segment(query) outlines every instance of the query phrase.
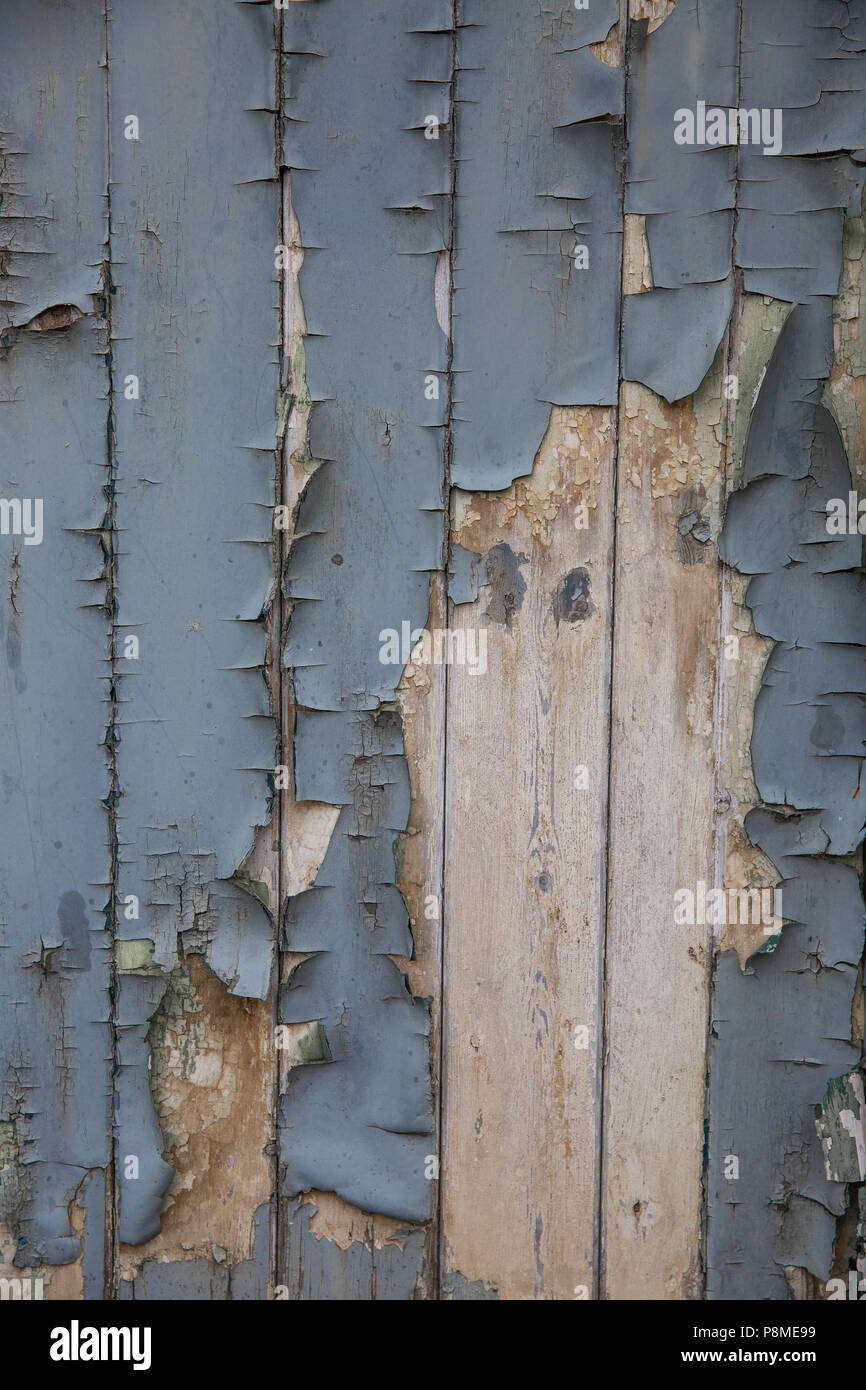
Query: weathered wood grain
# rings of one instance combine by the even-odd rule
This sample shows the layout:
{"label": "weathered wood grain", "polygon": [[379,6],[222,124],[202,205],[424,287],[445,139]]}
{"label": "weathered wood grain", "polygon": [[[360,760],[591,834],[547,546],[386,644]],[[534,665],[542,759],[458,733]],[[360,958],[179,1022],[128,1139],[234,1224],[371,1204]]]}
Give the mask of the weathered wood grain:
{"label": "weathered wood grain", "polygon": [[[117,1270],[121,1281],[148,1281],[148,1267],[154,1263],[203,1261],[227,1272],[260,1254],[256,1249],[257,1213],[268,1208],[272,1190],[271,1151],[273,1131],[271,1091],[275,1067],[270,1002],[230,996],[199,956],[191,956],[171,974],[167,988],[151,1026],[151,1082],[167,1156],[175,1173],[166,1195],[160,1234],[141,1246],[120,1245]],[[267,1240],[262,1280],[268,1285]]]}
{"label": "weathered wood grain", "polygon": [[[818,382],[839,424],[857,493],[864,490],[861,182],[858,27],[793,0],[780,46],[769,3],[591,0],[591,4],[420,0],[395,12],[354,0],[242,3],[9,0],[0,21],[0,493],[45,497],[44,543],[0,536],[0,799],[6,839],[0,887],[0,1280],[33,1279],[50,1299],[329,1301],[683,1299],[751,1294],[814,1300],[865,1263],[862,1124],[863,973],[854,956],[863,868],[854,806],[847,849],[784,860],[803,907],[807,880],[828,890],[767,949],[765,922],[687,916],[681,895],[772,887],[782,872],[744,823],[762,804],[751,752],[756,701],[775,642],[755,626],[744,575],[718,562],[723,505],[742,484],[746,437],[765,370],[789,314],[811,310],[787,406]],[[693,98],[752,104],[766,84],[785,105],[786,159],[733,148],[679,151],[669,118]],[[426,623],[405,670],[377,655],[377,633]],[[852,698],[842,752],[828,733],[824,752],[854,762],[862,730]],[[729,1136],[746,1157],[736,1200],[721,1169]],[[775,481],[812,430],[809,423],[782,440]],[[791,820],[786,773],[773,773],[783,824]],[[842,274],[822,369],[842,224]],[[850,928],[829,901],[840,884]]]}
{"label": "weathered wood grain", "polygon": [[693,400],[670,407],[638,384],[623,383],[620,406],[611,753],[602,1242],[604,1254],[602,1296],[615,1299],[699,1297],[701,1288],[702,1156],[708,987],[713,935],[706,925],[678,925],[674,917],[677,891],[715,883],[714,834],[716,664],[719,646],[720,573],[713,541],[696,538],[689,520],[683,534],[679,521],[699,517],[717,533],[723,476],[725,404],[722,391],[724,357],[721,353],[709,378]]}
{"label": "weathered wood grain", "polygon": [[[713,946],[712,931],[699,911],[689,920],[674,916],[681,893],[694,899],[717,881],[717,666],[722,638],[721,579],[715,543],[722,515],[728,410],[726,325],[734,289],[732,264],[734,152],[712,149],[699,157],[674,143],[668,124],[676,107],[689,105],[693,89],[720,102],[736,97],[737,12],[718,4],[707,10],[640,1],[629,5],[626,226],[623,284],[623,381],[620,389],[608,861],[604,1105],[600,1232],[603,1261],[600,1296],[616,1300],[700,1298],[702,1293],[703,1159],[708,999]],[[695,212],[713,212],[697,237]]]}
{"label": "weathered wood grain", "polygon": [[486,642],[486,672],[455,663],[448,667],[445,943],[442,1287],[445,1296],[478,1297],[493,1289],[504,1299],[570,1299],[592,1297],[596,1285],[595,1248],[607,774],[613,517],[614,412],[604,408],[556,410],[531,474],[501,494],[454,494],[453,541],[486,558],[486,579],[476,600],[453,608],[452,632]]}

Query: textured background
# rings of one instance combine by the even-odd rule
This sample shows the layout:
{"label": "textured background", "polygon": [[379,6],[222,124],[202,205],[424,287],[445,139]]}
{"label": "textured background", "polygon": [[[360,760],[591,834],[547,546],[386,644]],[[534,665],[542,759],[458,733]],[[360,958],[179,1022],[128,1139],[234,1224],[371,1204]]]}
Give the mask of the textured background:
{"label": "textured background", "polygon": [[[7,0],[0,18],[0,1051],[0,1279],[42,1279],[46,1297],[98,1299],[809,1299],[866,1262],[863,1030],[862,757],[866,743],[866,614],[860,533],[827,531],[826,503],[863,489],[866,352],[859,333],[866,117],[866,4],[859,0],[284,0],[152,0]],[[674,140],[681,112],[763,110],[782,134],[776,155],[749,138]],[[737,893],[778,887],[784,924],[733,918]]]}

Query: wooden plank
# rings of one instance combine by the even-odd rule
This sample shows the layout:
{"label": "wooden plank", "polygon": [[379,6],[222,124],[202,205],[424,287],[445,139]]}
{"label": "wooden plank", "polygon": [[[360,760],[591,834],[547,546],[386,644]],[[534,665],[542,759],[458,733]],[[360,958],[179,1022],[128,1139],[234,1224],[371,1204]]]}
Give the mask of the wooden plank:
{"label": "wooden plank", "polygon": [[270,653],[265,615],[273,580],[273,504],[277,434],[279,314],[272,256],[279,225],[273,114],[276,70],[272,11],[267,7],[222,5],[205,15],[165,2],[149,13],[120,0],[109,14],[109,136],[111,152],[112,350],[116,549],[117,896],[136,895],[136,912],[118,911],[119,1058],[116,1113],[120,1199],[119,1297],[141,1299],[157,1297],[265,1297],[269,1277],[268,1206],[274,1179],[271,1103],[275,1062],[271,1012],[278,884],[269,792],[276,732],[266,681]]}
{"label": "wooden plank", "polygon": [[625,382],[621,390],[610,812],[605,1099],[602,1222],[604,1265],[602,1296],[615,1299],[672,1299],[700,1297],[702,1202],[701,1182],[708,988],[712,946],[711,928],[675,924],[676,891],[714,883],[715,698],[721,582],[715,544],[682,535],[677,521],[696,511],[717,534],[724,465],[723,347],[710,374],[694,398],[670,407],[639,384]]}
{"label": "wooden plank", "polygon": [[443,1157],[443,1294],[477,1298],[494,1289],[505,1299],[571,1299],[591,1296],[596,1282],[594,1254],[597,1165],[604,854],[607,787],[613,500],[614,412],[608,408],[556,409],[531,475],[498,494],[454,494],[453,541],[485,557],[488,579],[477,601],[454,607],[452,630],[488,644],[484,675],[456,663],[448,666]]}
{"label": "wooden plank", "polygon": [[[658,0],[631,0],[627,125],[626,243],[623,273],[623,377],[620,388],[608,863],[604,1104],[600,1226],[602,1261],[600,1296],[612,1299],[699,1299],[702,1288],[702,1180],[707,1027],[713,932],[694,914],[691,925],[674,917],[681,892],[697,895],[721,874],[717,853],[717,669],[722,587],[716,547],[724,490],[728,405],[724,384],[727,369],[726,305],[735,288],[728,277],[733,218],[721,211],[705,244],[688,240],[689,196],[702,207],[724,209],[733,204],[733,162],[726,152],[694,165],[685,179],[675,145],[654,137],[659,123],[668,119],[669,64],[683,62],[681,100],[707,80],[713,59],[696,12]],[[736,15],[715,10],[717,52],[736,55]],[[732,70],[722,64],[719,99]],[[677,404],[670,404],[640,382],[649,382]],[[712,266],[702,259],[713,245]]]}
{"label": "wooden plank", "polygon": [[[165,0],[150,15],[127,0],[85,2],[73,35],[47,0],[11,0],[0,184],[6,230],[0,404],[6,425],[4,494],[45,493],[45,545],[29,550],[3,535],[1,633],[8,656],[0,740],[13,848],[1,873],[0,1278],[39,1280],[47,1298],[375,1300],[695,1299],[715,1291],[704,1270],[725,1188],[702,1151],[721,1110],[706,1094],[713,960],[733,946],[742,962],[766,940],[765,924],[678,918],[679,894],[774,885],[781,871],[745,835],[744,815],[760,803],[749,752],[755,701],[772,641],[758,634],[745,598],[748,578],[717,564],[724,497],[737,485],[751,405],[790,304],[727,281],[698,237],[681,263],[668,249],[699,214],[725,222],[725,178],[702,202],[687,178],[675,210],[659,122],[669,114],[664,59],[653,92],[641,64],[702,16],[674,0],[612,2],[485,15],[482,0],[427,0],[397,24],[351,0],[286,5],[306,13],[294,48],[282,8],[224,3],[206,21]],[[860,326],[863,220],[848,217],[827,392],[862,494],[866,358]],[[673,406],[636,381],[616,383],[618,310],[658,287],[662,317],[627,315],[622,340],[656,386],[690,380],[685,321],[715,349],[709,298],[732,288],[732,324],[699,391]],[[334,202],[308,203],[310,336],[297,286],[304,258],[286,167],[276,208],[269,76],[274,23],[281,113],[303,143],[318,119],[324,142],[297,155],[297,185],[332,175]],[[367,1064],[343,1089],[344,1133],[328,1133],[333,1093],[286,1110],[277,1149],[276,1113],[328,1027],[340,1035],[344,1062]],[[357,490],[338,509],[322,491],[296,556],[292,526],[313,474],[305,350],[338,448],[323,468]],[[269,975],[277,918],[289,943],[293,901],[315,886],[341,817],[346,893]],[[329,738],[292,748],[296,715],[367,715],[348,781],[328,800]],[[441,641],[381,684],[373,638],[394,604]],[[400,1100],[427,1082],[422,1027],[383,1039],[401,977],[429,1020],[435,1123]],[[750,1287],[770,1267],[797,1300],[828,1296],[804,1263],[764,1262],[757,1240],[721,1261]],[[382,1209],[362,1210],[331,1191],[278,1181],[317,1126],[324,1132],[312,1166],[323,1186],[366,1178]],[[377,967],[379,887],[406,901],[415,949]],[[764,1010],[727,1010],[734,1092],[768,1037]],[[838,1208],[832,1277],[863,1261],[863,1193]],[[421,1157],[435,1192],[430,1221],[406,1222],[388,1204]],[[279,1024],[295,968],[311,959],[331,974],[328,995]],[[632,22],[630,153],[621,161],[619,86],[592,64],[620,67],[626,13]],[[307,705],[295,707],[282,653],[307,600]],[[321,67],[315,16],[332,22],[325,75],[311,108],[293,112],[300,69]],[[291,247],[282,275],[281,375],[271,352],[272,242]],[[625,200],[621,296],[610,265],[620,255],[617,181],[637,148],[662,152],[636,172]],[[449,573],[437,570],[441,521],[437,450],[452,470]],[[355,1104],[409,1054],[384,1120]],[[279,769],[303,768],[317,801],[267,786],[272,748]],[[706,82],[708,46],[683,40],[682,83]],[[139,1187],[138,1244],[116,1244],[116,1224]],[[516,116],[512,95],[543,69],[542,99]],[[371,1131],[405,1141],[393,1163],[367,1147]],[[854,1052],[863,1047],[862,967],[851,1014]],[[812,1105],[795,1102],[789,1134],[811,1137]],[[340,666],[340,690],[315,692],[311,671]],[[111,1074],[117,1075],[119,1149],[111,1156]],[[444,331],[454,296],[459,341],[445,349],[432,316]],[[757,190],[741,151],[727,182]],[[269,551],[272,500],[291,514]],[[122,916],[128,891],[141,897],[142,924]],[[702,172],[727,168],[722,150],[699,156]],[[275,494],[271,495],[272,404],[278,425]],[[753,256],[740,207],[740,267]],[[737,69],[719,61],[717,100]],[[768,1067],[767,1100],[787,1104]],[[513,352],[512,321],[533,360]],[[726,0],[707,0],[714,30]]]}
{"label": "wooden plank", "polygon": [[[3,515],[0,543],[0,804],[4,829],[0,885],[0,1278],[43,1282],[46,1298],[104,1296],[104,1226],[110,1231],[112,1040],[111,838],[105,804],[111,786],[110,565],[104,527],[111,476],[106,450],[109,375],[104,262],[108,172],[105,133],[104,18],[99,0],[86,0],[74,9],[15,0],[3,7],[0,52],[0,481]],[[26,1281],[24,1297],[39,1297]]]}
{"label": "wooden plank", "polygon": [[[419,1226],[373,1211],[362,1211],[332,1192],[312,1188],[295,1199],[279,1199],[277,1296],[281,1299],[391,1300],[434,1296],[437,1252],[436,1220]],[[390,957],[406,978],[413,998],[430,1000],[432,1084],[438,1077],[443,764],[444,673],[410,661],[396,691],[412,800],[407,831],[390,839],[397,849],[397,885],[408,909],[414,948],[414,955]],[[306,377],[306,316],[302,295],[305,252],[292,196],[291,171],[286,170],[282,241],[292,249],[284,281],[284,346],[288,419],[283,497],[291,517],[284,536],[282,573],[288,577],[298,508],[319,463],[310,456],[311,403]],[[282,895],[288,901],[313,886],[334,834],[340,808],[323,801],[297,800],[294,776],[291,788],[282,794]],[[301,87],[295,54],[307,44],[288,16],[283,33],[283,107],[291,117]],[[291,1047],[281,1058],[280,1095],[286,1095],[293,1068],[304,1061],[310,1023],[285,1025]],[[283,690],[283,741],[289,766],[297,710],[288,678]],[[409,340],[416,329],[424,338],[427,308],[435,327],[434,262],[430,263],[429,302],[424,315],[408,316],[402,327]],[[444,622],[444,579],[434,573],[427,625],[438,626]],[[305,957],[301,952],[283,950],[280,967],[284,987]],[[424,1141],[428,1154],[424,1165],[435,1191],[438,1145],[435,1131]],[[377,511],[366,474],[363,483],[364,505]],[[349,47],[365,42],[363,25],[350,35]],[[283,600],[284,626],[288,633],[293,605]],[[350,196],[344,212],[354,224],[356,202]],[[337,653],[340,662],[351,661],[348,642]],[[387,162],[381,172],[386,183],[392,172]],[[405,445],[395,448],[395,457],[404,458]],[[375,98],[377,118],[382,114],[379,93]],[[288,126],[287,148],[291,147],[292,126]]]}
{"label": "wooden plank", "polygon": [[[380,1214],[364,1212],[330,1193],[313,1190],[296,1202],[279,1202],[277,1298],[291,1301],[305,1299],[367,1301],[436,1298],[439,1212],[427,1226],[413,1226]],[[422,662],[417,651],[403,674],[398,693],[412,793],[412,808],[407,832],[401,838],[398,883],[410,914],[414,944],[414,957],[392,957],[408,977],[413,996],[430,1000],[432,1083],[438,1089],[441,1036],[441,907],[444,770],[444,668]],[[284,873],[289,896],[310,886],[324,857],[337,816],[336,809],[325,804],[296,802],[291,794],[284,798],[286,825]],[[443,575],[434,576],[428,628],[444,627],[446,599]],[[438,1106],[436,1133],[430,1136],[428,1165],[431,1183],[439,1182]],[[291,1065],[303,1058],[300,1051],[282,1058],[280,1089],[284,1093]],[[304,956],[284,951],[282,962],[284,980]],[[300,1036],[307,1025],[294,1025],[288,1031]]]}

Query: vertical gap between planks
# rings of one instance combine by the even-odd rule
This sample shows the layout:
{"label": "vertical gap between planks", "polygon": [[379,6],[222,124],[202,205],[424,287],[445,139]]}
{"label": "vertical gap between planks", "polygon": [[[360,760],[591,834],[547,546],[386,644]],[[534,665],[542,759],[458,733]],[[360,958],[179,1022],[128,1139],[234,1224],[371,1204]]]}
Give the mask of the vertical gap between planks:
{"label": "vertical gap between planks", "polygon": [[[723,888],[727,863],[727,817],[725,805],[727,746],[728,674],[725,643],[732,615],[732,580],[727,568],[717,556],[719,594],[717,640],[716,685],[714,705],[714,811],[712,825],[715,888]],[[726,345],[722,396],[723,404],[724,444],[722,455],[722,481],[719,522],[721,526],[732,484],[733,448],[738,392],[732,396],[727,388],[736,372],[741,349],[740,333],[743,298],[743,275],[737,264],[740,157],[738,143],[734,148],[734,200],[731,225],[731,272],[734,278],[734,292]],[[710,1090],[711,1049],[717,942],[713,925],[707,926],[706,1020],[704,1108],[704,1128],[701,1171],[701,1201],[699,1263],[705,1300],[708,1269]],[[743,0],[737,0],[738,12],[737,56],[737,108],[742,107],[742,50]]]}
{"label": "vertical gap between planks", "polygon": [[[444,619],[446,630],[451,627],[452,605],[448,590],[451,549],[451,476],[453,453],[454,361],[454,276],[457,220],[458,44],[460,16],[459,0],[452,0],[449,179],[448,202],[448,338],[446,350],[446,379],[447,401],[443,440],[443,553]],[[432,1292],[435,1300],[442,1300],[442,1273],[445,1266],[442,1171],[446,1160],[445,1101],[447,1057],[446,1036],[447,1022],[446,999],[446,913],[449,668],[447,660],[443,665],[441,779],[441,858],[439,896],[439,1026],[437,1067],[438,1075],[436,1118],[438,1161],[436,1206],[434,1216],[436,1231],[431,1247],[435,1252],[432,1274]]]}
{"label": "vertical gap between planks", "polygon": [[[280,1185],[280,1147],[279,1114],[281,1070],[274,1046],[278,1035],[280,986],[282,975],[282,926],[284,909],[287,799],[284,789],[275,785],[272,815],[276,817],[277,845],[274,964],[271,987],[271,1147],[270,1273],[272,1288],[280,1282],[283,1251]],[[287,765],[290,750],[288,692],[282,660],[284,616],[283,585],[290,543],[288,528],[274,527],[273,537],[275,575],[270,623],[272,696],[276,718],[276,766]],[[275,508],[285,505],[288,491],[286,483],[291,437],[288,419],[283,407],[284,392],[295,391],[291,365],[293,326],[290,304],[294,289],[294,269],[283,254],[279,276],[279,366],[275,407],[279,424],[275,460]],[[290,171],[285,167],[283,133],[284,59],[283,55],[284,11],[275,5],[274,18],[275,111],[274,116],[275,173],[277,192],[277,245],[286,246],[291,242],[290,202],[291,196]]]}
{"label": "vertical gap between planks", "polygon": [[600,1037],[597,1042],[599,1086],[597,1129],[596,1239],[591,1296],[598,1300],[604,1298],[606,1271],[605,1233],[605,1191],[606,1169],[605,1116],[608,1037],[608,1006],[607,989],[610,906],[610,853],[612,822],[612,795],[616,612],[616,587],[618,544],[618,503],[619,461],[621,430],[624,297],[626,271],[625,206],[626,201],[629,97],[629,0],[620,0],[618,41],[623,65],[623,115],[618,155],[621,167],[621,227],[620,313],[618,354],[618,401],[614,417],[613,479],[612,484],[613,520],[611,551],[609,652],[607,782],[605,812],[604,877],[601,902],[602,938],[599,963]]}
{"label": "vertical gap between planks", "polygon": [[112,327],[112,301],[113,285],[112,262],[111,101],[109,61],[109,0],[103,2],[106,167],[105,248],[102,270],[104,319],[106,327],[106,508],[101,539],[106,576],[104,604],[107,619],[109,720],[106,730],[109,782],[106,804],[110,860],[110,879],[106,909],[106,924],[110,939],[109,988],[109,1022],[111,1057],[111,1094],[109,1168],[106,1175],[104,1257],[103,1283],[106,1301],[117,1299],[118,1259],[118,1211],[117,1144],[115,1131],[116,1099],[115,1084],[119,1069],[118,1040],[118,996],[117,955],[115,950],[119,868],[116,803],[120,792],[116,752],[116,570],[114,410],[114,373]]}

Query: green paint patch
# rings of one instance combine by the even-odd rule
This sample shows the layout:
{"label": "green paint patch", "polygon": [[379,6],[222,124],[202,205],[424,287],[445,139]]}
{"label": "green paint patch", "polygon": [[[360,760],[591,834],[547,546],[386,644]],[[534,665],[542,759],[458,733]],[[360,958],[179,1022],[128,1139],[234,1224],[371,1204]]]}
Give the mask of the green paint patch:
{"label": "green paint patch", "polygon": [[295,399],[292,391],[286,391],[280,394],[277,404],[277,439],[284,438]]}
{"label": "green paint patch", "polygon": [[14,1121],[0,1121],[0,1170],[12,1164],[17,1161],[18,1148],[15,1136]]}
{"label": "green paint patch", "polygon": [[771,934],[764,942],[753,954],[755,955],[762,954],[770,954],[775,952],[780,941],[781,941],[782,931],[780,927],[780,930]]}
{"label": "green paint patch", "polygon": [[823,1148],[826,1172],[828,1180],[849,1183],[858,1183],[866,1180],[866,1138],[863,1133],[866,1122],[866,1104],[863,1075],[857,1070],[844,1076],[833,1078],[828,1084],[816,1122],[816,1129]]}
{"label": "green paint patch", "polygon": [[310,1023],[306,1029],[295,1041],[296,1060],[300,1063],[310,1064],[332,1062],[332,1056],[324,1026],[318,1019]]}
{"label": "green paint patch", "polygon": [[270,909],[270,890],[268,884],[262,881],[253,879],[248,873],[238,870],[229,880],[258,900],[266,909]]}
{"label": "green paint patch", "polygon": [[156,975],[163,974],[162,970],[153,960],[155,947],[153,940],[145,939],[121,940],[115,941],[114,952],[117,970],[121,973]]}

